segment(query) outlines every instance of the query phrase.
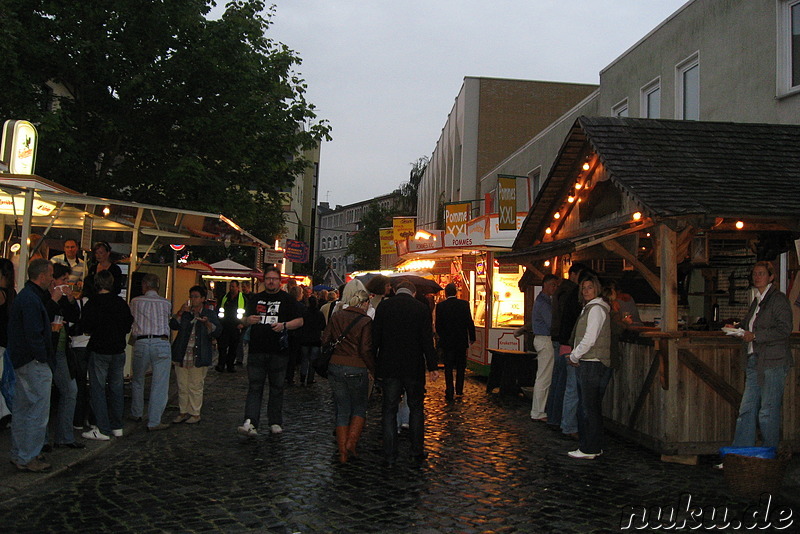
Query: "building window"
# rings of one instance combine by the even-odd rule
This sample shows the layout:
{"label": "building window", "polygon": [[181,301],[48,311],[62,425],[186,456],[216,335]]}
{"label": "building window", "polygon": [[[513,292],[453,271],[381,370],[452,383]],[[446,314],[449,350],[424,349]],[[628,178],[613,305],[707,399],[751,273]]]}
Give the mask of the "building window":
{"label": "building window", "polygon": [[700,90],[699,53],[697,52],[679,64],[676,68],[676,118],[687,120],[700,120],[700,114],[699,110]]}
{"label": "building window", "polygon": [[331,268],[334,270],[338,269],[337,268],[337,257],[336,259],[335,257],[331,259]]}
{"label": "building window", "polygon": [[617,117],[628,117],[628,100],[627,98],[612,107],[612,116]]}
{"label": "building window", "polygon": [[660,78],[656,78],[644,86],[641,90],[641,97],[640,102],[641,106],[640,115],[641,117],[654,119],[661,118],[660,110],[661,106],[660,89]]}
{"label": "building window", "polygon": [[541,167],[538,167],[532,171],[528,175],[528,207],[532,206],[534,201],[536,198],[541,187]]}
{"label": "building window", "polygon": [[778,46],[777,51],[778,55],[777,62],[777,96],[780,97],[800,92],[800,0],[780,0],[778,7]]}

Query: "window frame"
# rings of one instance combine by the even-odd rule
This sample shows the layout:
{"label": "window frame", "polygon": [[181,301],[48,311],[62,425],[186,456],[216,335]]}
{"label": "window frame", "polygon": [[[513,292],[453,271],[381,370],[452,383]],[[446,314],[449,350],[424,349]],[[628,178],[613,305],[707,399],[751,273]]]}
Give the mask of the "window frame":
{"label": "window frame", "polygon": [[[628,98],[626,97],[613,106],[612,105],[611,112],[613,117],[620,118],[625,118],[629,117],[629,105]],[[626,113],[623,115],[620,113],[622,112]]]}
{"label": "window frame", "polygon": [[[700,109],[700,64],[699,51],[696,51],[675,66],[675,118],[681,120],[701,120]],[[698,96],[698,114],[697,118],[690,119],[686,119],[684,111],[684,78],[686,73],[697,66],[698,80],[698,84],[697,88]]]}
{"label": "window frame", "polygon": [[[662,100],[661,95],[662,95],[661,88],[661,77],[659,76],[642,86],[640,90],[640,117],[645,118],[660,119],[661,117]],[[648,115],[649,96],[657,91],[659,94],[659,100],[657,113],[658,115],[652,117]]]}
{"label": "window frame", "polygon": [[800,0],[777,0],[776,16],[777,40],[776,77],[776,98],[782,98],[800,93],[800,84],[792,86],[792,28],[791,13],[794,6],[800,5]]}

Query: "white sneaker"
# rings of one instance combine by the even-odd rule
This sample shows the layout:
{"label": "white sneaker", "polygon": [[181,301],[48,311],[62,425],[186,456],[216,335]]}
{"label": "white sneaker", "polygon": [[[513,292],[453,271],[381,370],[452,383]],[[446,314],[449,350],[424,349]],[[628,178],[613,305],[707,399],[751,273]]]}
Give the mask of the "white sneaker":
{"label": "white sneaker", "polygon": [[573,458],[580,459],[592,460],[601,455],[602,451],[598,453],[583,453],[580,449],[576,449],[576,450],[568,452],[568,456]]}
{"label": "white sneaker", "polygon": [[281,426],[276,424],[272,425],[271,424],[270,429],[271,433],[276,434],[282,433],[283,430]]}
{"label": "white sneaker", "polygon": [[96,440],[101,441],[106,441],[110,440],[110,437],[100,432],[98,428],[93,428],[92,430],[82,433],[82,437],[86,439]]}
{"label": "white sneaker", "polygon": [[122,437],[123,435],[123,429],[112,429],[112,435],[115,437]]}
{"label": "white sneaker", "polygon": [[246,419],[243,424],[237,428],[238,433],[247,436],[257,436],[258,434],[257,430],[251,423],[250,419]]}

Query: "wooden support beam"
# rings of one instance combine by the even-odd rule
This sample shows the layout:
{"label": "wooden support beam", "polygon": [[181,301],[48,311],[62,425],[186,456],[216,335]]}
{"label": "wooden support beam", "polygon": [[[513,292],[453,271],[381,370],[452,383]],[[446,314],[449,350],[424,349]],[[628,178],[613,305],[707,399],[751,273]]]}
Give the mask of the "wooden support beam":
{"label": "wooden support beam", "polygon": [[623,258],[632,264],[657,294],[661,294],[661,283],[659,277],[652,272],[648,267],[641,262],[618,242],[612,239],[607,241],[602,242],[603,247]]}
{"label": "wooden support beam", "polygon": [[629,417],[628,426],[631,430],[634,428],[645,401],[651,389],[660,366],[659,363],[660,359],[657,353],[652,362],[649,370]]}
{"label": "wooden support beam", "polygon": [[725,379],[717,373],[690,351],[686,349],[678,349],[678,361],[689,369],[735,409],[738,409],[741,403],[742,394],[725,381]]}
{"label": "wooden support beam", "polygon": [[661,316],[661,331],[666,332],[672,332],[677,331],[678,312],[677,271],[677,265],[676,256],[677,250],[676,233],[662,223],[658,228],[659,256],[661,260],[660,278]]}

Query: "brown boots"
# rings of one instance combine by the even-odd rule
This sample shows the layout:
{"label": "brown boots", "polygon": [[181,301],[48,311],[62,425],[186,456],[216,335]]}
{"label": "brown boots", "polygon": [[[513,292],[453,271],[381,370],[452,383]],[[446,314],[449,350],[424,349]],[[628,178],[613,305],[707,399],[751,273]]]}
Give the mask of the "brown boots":
{"label": "brown boots", "polygon": [[348,459],[348,454],[347,445],[350,426],[337,426],[335,430],[336,434],[336,440],[338,449],[339,459],[340,463],[346,463]]}
{"label": "brown boots", "polygon": [[365,425],[365,418],[356,416],[351,418],[349,426],[336,426],[335,431],[339,458],[339,462],[343,464],[348,461],[348,456],[356,457],[356,447]]}
{"label": "brown boots", "polygon": [[356,448],[365,425],[365,418],[357,416],[351,418],[350,422],[348,440],[347,438],[346,446],[347,452],[353,457],[357,457]]}

